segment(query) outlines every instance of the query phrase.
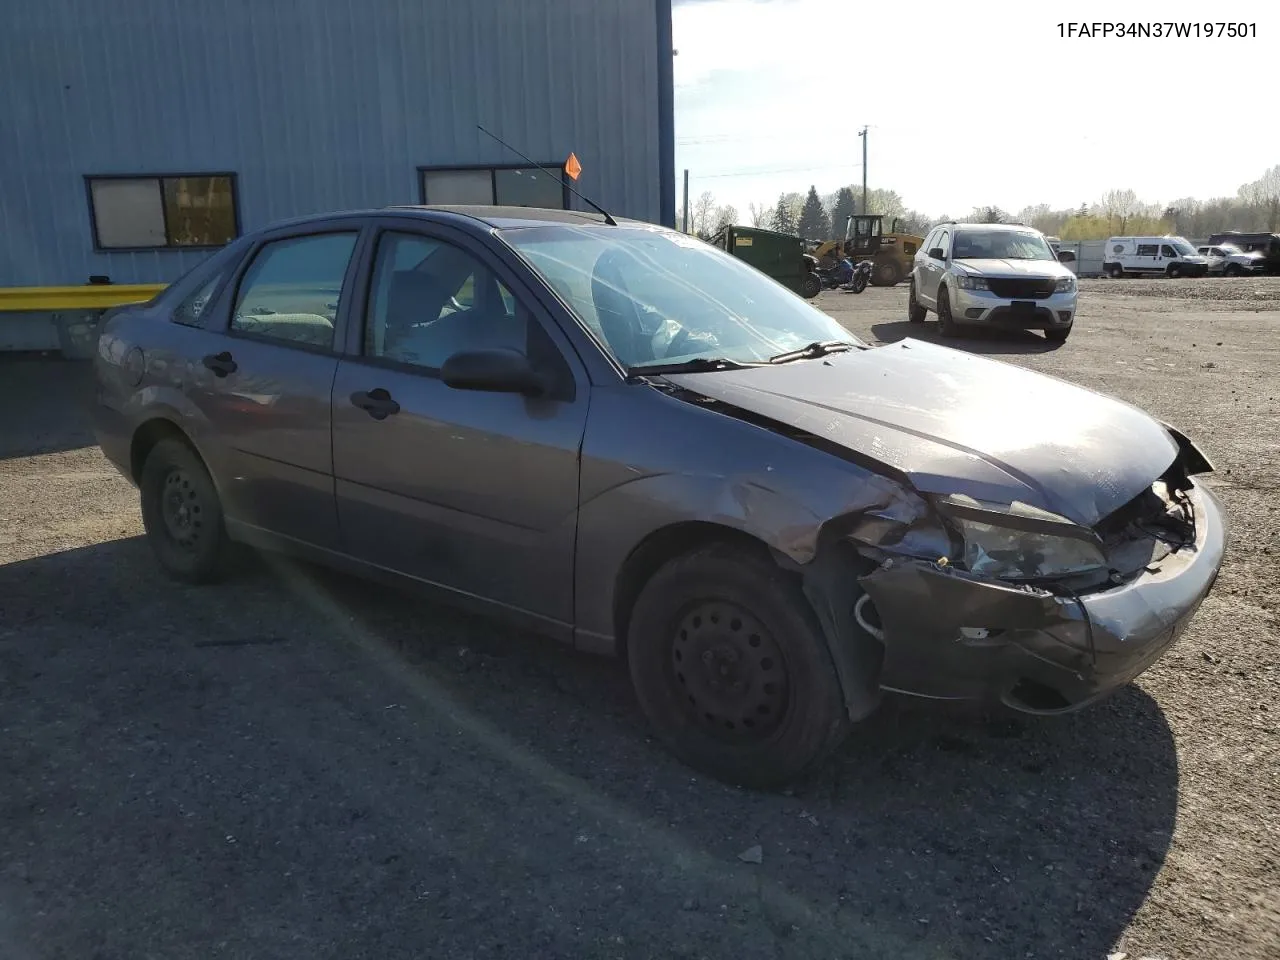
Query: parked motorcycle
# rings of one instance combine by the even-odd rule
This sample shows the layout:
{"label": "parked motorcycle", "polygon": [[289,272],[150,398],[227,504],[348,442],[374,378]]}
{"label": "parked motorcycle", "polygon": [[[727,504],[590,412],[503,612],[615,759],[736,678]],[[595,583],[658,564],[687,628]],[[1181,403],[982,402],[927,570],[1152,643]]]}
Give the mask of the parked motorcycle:
{"label": "parked motorcycle", "polygon": [[832,289],[843,286],[851,282],[856,274],[856,270],[848,260],[841,260],[830,266],[818,266],[816,270],[824,289]]}
{"label": "parked motorcycle", "polygon": [[862,260],[854,269],[851,279],[840,287],[847,292],[860,293],[866,288],[870,280],[874,266],[872,260]]}
{"label": "parked motorcycle", "polygon": [[823,289],[833,289],[838,288],[846,292],[861,293],[869,283],[874,265],[871,260],[863,260],[855,266],[847,259],[829,267],[818,266],[816,272],[821,281]]}

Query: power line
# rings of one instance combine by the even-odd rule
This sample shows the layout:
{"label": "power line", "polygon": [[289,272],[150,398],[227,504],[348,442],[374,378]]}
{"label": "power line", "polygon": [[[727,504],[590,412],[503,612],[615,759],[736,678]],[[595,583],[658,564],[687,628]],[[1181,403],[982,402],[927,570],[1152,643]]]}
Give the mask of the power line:
{"label": "power line", "polygon": [[[829,165],[798,167],[770,168],[734,171],[706,174],[697,174],[696,179],[705,179],[758,176],[783,173],[811,172],[837,169],[846,170],[851,168],[850,164],[829,164]],[[861,166],[855,163],[852,168],[856,169]]]}

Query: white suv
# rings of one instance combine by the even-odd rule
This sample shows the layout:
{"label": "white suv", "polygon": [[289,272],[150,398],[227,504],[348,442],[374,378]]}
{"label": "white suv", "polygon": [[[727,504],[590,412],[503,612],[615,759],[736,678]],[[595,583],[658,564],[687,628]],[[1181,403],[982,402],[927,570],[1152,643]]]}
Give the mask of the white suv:
{"label": "white suv", "polygon": [[961,325],[1043,331],[1047,339],[1064,342],[1071,331],[1077,304],[1076,276],[1059,262],[1042,232],[1020,225],[947,222],[934,227],[915,256],[910,281],[908,314],[911,322],[920,324],[930,310],[937,314],[944,336],[958,335]]}

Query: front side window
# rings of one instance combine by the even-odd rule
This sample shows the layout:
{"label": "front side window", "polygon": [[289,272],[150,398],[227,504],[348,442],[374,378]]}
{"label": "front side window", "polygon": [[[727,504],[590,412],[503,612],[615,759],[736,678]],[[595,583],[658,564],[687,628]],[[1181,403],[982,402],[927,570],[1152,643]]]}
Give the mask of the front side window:
{"label": "front side window", "polygon": [[160,177],[90,177],[88,183],[95,247],[104,250],[207,247],[222,246],[237,237],[235,180],[232,174]]}
{"label": "front side window", "polygon": [[451,244],[422,235],[388,232],[379,240],[365,328],[364,354],[437,371],[448,357],[465,350],[503,348],[527,353],[530,320],[508,289],[473,255]]}
{"label": "front side window", "polygon": [[623,367],[633,368],[706,358],[756,363],[815,342],[840,341],[860,346],[861,342],[836,321],[766,275],[716,247],[672,231],[635,227],[565,225],[503,230],[499,235],[560,297],[578,321],[595,335]]}
{"label": "front side window", "polygon": [[499,205],[562,209],[566,207],[564,182],[556,175],[557,167],[548,163],[546,171],[533,167],[505,168],[427,169],[421,171],[421,190],[423,203],[437,205]]}
{"label": "front side window", "polygon": [[1166,257],[1175,258],[1178,256],[1178,252],[1170,244],[1164,244],[1161,248],[1161,254]]}
{"label": "front side window", "polygon": [[1040,233],[1004,230],[963,230],[956,233],[953,259],[1057,260],[1053,250]]}
{"label": "front side window", "polygon": [[289,343],[327,349],[333,348],[334,326],[347,269],[358,233],[352,231],[290,238],[267,243],[259,251],[242,278],[231,324],[231,330]]}

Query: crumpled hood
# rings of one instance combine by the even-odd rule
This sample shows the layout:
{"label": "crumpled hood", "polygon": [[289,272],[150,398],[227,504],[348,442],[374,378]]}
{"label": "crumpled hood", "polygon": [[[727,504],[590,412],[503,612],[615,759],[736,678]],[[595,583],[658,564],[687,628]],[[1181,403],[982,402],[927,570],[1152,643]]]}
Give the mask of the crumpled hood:
{"label": "crumpled hood", "polygon": [[1175,440],[1157,420],[1125,403],[1035,372],[945,347],[911,339],[890,345],[768,367],[666,376],[675,385],[810,433],[903,474],[920,493],[964,493],[981,500],[1006,503],[1017,499],[1090,527],[1130,500],[1163,474],[1179,453]]}
{"label": "crumpled hood", "polygon": [[957,268],[965,268],[970,272],[983,276],[1002,277],[1046,277],[1059,278],[1073,275],[1069,269],[1058,262],[1047,260],[1023,260],[985,258],[981,259],[959,259],[952,262]]}

